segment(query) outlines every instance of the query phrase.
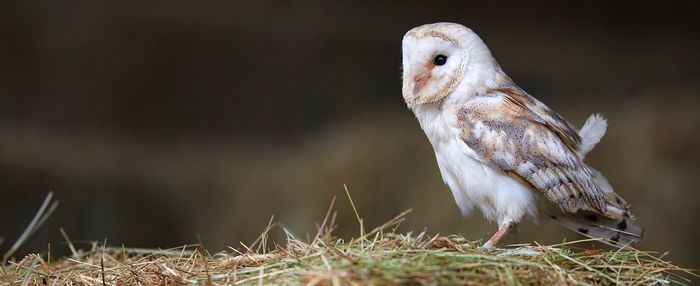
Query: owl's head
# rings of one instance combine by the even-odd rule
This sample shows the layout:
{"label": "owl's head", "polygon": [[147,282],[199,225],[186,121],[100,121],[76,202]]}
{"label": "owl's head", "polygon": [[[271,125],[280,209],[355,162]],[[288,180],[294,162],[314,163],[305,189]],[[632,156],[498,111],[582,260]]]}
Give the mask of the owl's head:
{"label": "owl's head", "polygon": [[463,80],[477,80],[482,70],[486,70],[490,67],[496,68],[497,66],[486,46],[473,31],[461,25],[453,23],[436,23],[417,27],[407,32],[402,41],[403,67],[403,84],[402,91],[404,99],[408,105],[418,105],[439,102],[454,91]]}

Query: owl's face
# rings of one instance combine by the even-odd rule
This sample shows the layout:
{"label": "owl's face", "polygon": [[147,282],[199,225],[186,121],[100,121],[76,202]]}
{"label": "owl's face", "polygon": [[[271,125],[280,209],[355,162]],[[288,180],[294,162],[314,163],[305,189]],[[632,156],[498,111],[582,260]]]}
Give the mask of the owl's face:
{"label": "owl's face", "polygon": [[465,71],[466,64],[469,60],[467,50],[464,46],[464,34],[471,31],[461,25],[448,23],[437,23],[418,27],[411,30],[404,36],[402,44],[403,52],[403,86],[402,91],[404,99],[408,105],[418,105],[438,102],[451,93],[459,83]]}

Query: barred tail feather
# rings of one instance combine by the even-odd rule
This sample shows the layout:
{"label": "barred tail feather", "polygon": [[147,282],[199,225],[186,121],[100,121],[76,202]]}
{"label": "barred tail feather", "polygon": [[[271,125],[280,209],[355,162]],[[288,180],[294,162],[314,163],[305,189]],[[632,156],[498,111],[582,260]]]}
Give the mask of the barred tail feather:
{"label": "barred tail feather", "polygon": [[[617,247],[623,247],[631,243],[639,242],[643,236],[643,230],[639,225],[635,223],[634,218],[627,210],[623,210],[616,207],[608,205],[608,211],[605,215],[597,214],[590,212],[581,212],[574,214],[568,214],[555,218],[566,227],[576,232],[592,238],[601,238],[603,243]],[[607,216],[613,213],[619,213],[619,217],[614,219]]]}
{"label": "barred tail feather", "polygon": [[[635,223],[635,218],[629,211],[629,206],[620,196],[616,194],[607,179],[597,170],[591,169],[591,172],[596,183],[604,193],[606,204],[605,213],[601,214],[587,211],[580,211],[574,214],[569,213],[551,217],[557,220],[566,227],[576,232],[592,238],[602,238],[601,242],[617,247],[623,247],[627,244],[640,241],[643,235],[643,230],[639,225]],[[605,134],[607,129],[607,120],[600,114],[592,114],[586,121],[579,131],[581,142],[578,152],[581,159],[598,144]]]}

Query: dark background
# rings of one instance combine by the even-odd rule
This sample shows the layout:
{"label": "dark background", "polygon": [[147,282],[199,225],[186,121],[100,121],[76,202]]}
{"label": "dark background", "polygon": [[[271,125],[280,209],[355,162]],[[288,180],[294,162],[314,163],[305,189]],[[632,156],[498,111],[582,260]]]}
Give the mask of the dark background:
{"label": "dark background", "polygon": [[[61,203],[55,214],[19,253],[45,251],[50,242],[55,253],[68,251],[58,230],[62,226],[73,240],[100,240],[136,247],[173,247],[200,241],[213,252],[253,240],[263,230],[272,215],[300,237],[315,234],[314,223],[321,221],[332,196],[338,196],[338,235],[358,235],[358,226],[342,187],[346,182],[368,229],[406,209],[415,208],[401,230],[460,233],[471,239],[488,238],[497,227],[486,222],[477,211],[463,220],[448,189],[443,186],[430,145],[400,95],[400,44],[403,34],[413,26],[436,21],[452,21],[468,25],[482,37],[506,72],[520,85],[579,127],[591,112],[603,112],[609,120],[608,134],[586,160],[603,172],[630,203],[647,233],[640,248],[670,253],[668,257],[683,266],[700,267],[696,244],[700,240],[698,195],[700,126],[700,40],[697,27],[698,4],[622,2],[512,3],[481,1],[419,2],[237,1],[46,1],[0,1],[0,236],[4,253],[29,222],[48,191],[53,190]],[[527,223],[505,241],[553,243],[581,238],[551,221],[537,227]],[[274,237],[283,242],[279,230]]]}

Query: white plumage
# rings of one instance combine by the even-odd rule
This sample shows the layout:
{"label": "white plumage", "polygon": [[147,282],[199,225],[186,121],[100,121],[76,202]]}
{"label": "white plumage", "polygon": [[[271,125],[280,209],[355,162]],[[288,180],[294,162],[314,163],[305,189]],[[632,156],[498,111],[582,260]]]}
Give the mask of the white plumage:
{"label": "white plumage", "polygon": [[602,115],[598,114],[593,114],[588,118],[579,132],[582,140],[580,153],[582,160],[586,154],[592,150],[597,143],[599,143],[602,138],[605,134],[607,129],[607,121]]}
{"label": "white plumage", "polygon": [[479,209],[487,219],[498,223],[499,229],[484,247],[495,245],[511,226],[529,216],[535,218],[546,215],[585,235],[610,239],[611,243],[638,241],[641,237],[641,229],[633,223],[634,217],[629,213],[627,204],[614,191],[602,174],[588,166],[583,160],[604,135],[607,127],[606,119],[597,114],[590,117],[579,132],[548,107],[519,88],[501,69],[482,40],[468,28],[454,23],[437,23],[414,28],[406,34],[403,40],[403,96],[408,106],[415,114],[435,152],[438,165],[444,181],[451,190],[458,206],[465,215],[475,208]]}

